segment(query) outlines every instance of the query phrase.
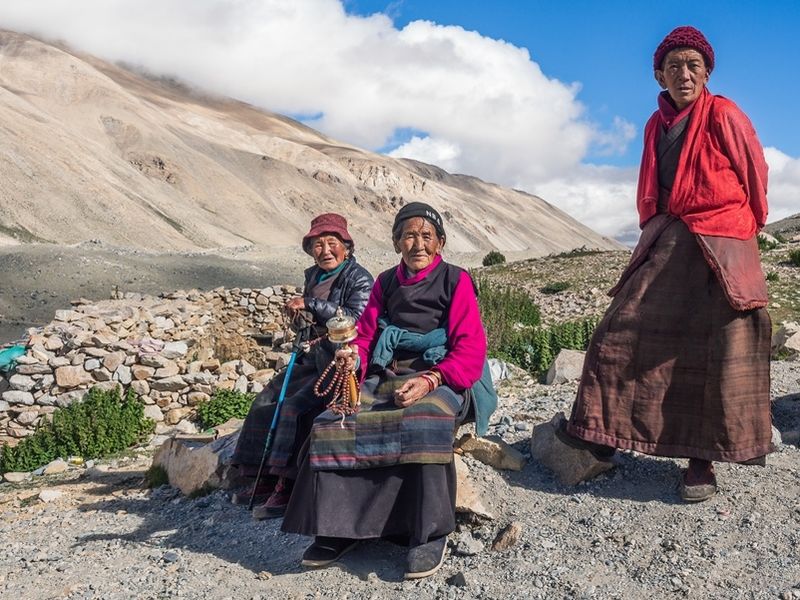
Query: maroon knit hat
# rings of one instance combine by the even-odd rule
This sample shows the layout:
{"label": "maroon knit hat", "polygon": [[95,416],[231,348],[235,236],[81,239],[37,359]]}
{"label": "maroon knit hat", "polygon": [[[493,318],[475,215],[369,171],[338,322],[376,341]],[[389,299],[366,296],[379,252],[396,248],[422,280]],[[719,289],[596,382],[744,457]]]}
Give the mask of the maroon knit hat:
{"label": "maroon knit hat", "polygon": [[309,232],[303,237],[302,244],[303,249],[307,254],[312,255],[310,242],[311,244],[312,239],[325,234],[332,234],[338,237],[349,246],[351,250],[354,248],[354,243],[347,229],[347,222],[345,217],[335,213],[324,213],[314,218],[311,222],[311,226]]}
{"label": "maroon knit hat", "polygon": [[665,56],[672,50],[678,48],[691,48],[697,50],[704,56],[707,68],[709,73],[713,70],[715,62],[713,49],[701,31],[691,26],[681,26],[676,28],[666,36],[656,50],[654,56],[654,70],[661,70]]}

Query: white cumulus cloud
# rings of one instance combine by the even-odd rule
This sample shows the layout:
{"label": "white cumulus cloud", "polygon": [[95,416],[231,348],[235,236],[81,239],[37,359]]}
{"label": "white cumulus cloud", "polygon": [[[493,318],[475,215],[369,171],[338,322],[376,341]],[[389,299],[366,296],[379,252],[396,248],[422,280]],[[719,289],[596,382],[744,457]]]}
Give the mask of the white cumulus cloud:
{"label": "white cumulus cloud", "polygon": [[[0,4],[0,26],[59,40],[108,60],[125,62],[158,75],[172,76],[218,94],[234,97],[264,108],[291,115],[312,115],[311,125],[334,138],[372,149],[383,148],[400,137],[400,144],[390,155],[413,158],[538,194],[600,232],[627,239],[635,229],[635,170],[587,165],[582,162],[590,151],[596,156],[623,154],[637,132],[633,124],[618,116],[607,130],[590,121],[578,97],[581,84],[549,78],[527,50],[459,27],[418,20],[398,29],[387,15],[359,16],[348,14],[341,0],[3,0]],[[782,211],[798,184],[796,161],[786,156],[785,175],[775,174],[772,198]],[[397,134],[404,131],[415,132],[408,140]]]}
{"label": "white cumulus cloud", "polygon": [[773,222],[800,212],[800,158],[793,158],[773,147],[766,147],[765,156],[769,166],[768,200],[769,204],[769,214],[768,221]]}

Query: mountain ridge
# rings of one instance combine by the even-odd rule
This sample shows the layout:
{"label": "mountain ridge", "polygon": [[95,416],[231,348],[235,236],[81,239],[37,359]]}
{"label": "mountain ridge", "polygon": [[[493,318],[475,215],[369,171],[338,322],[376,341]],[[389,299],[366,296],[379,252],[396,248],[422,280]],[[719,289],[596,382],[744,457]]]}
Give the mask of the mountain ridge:
{"label": "mountain ridge", "polygon": [[237,100],[205,94],[168,78],[148,77],[88,55],[26,35],[0,30],[0,120],[8,140],[0,156],[0,244],[31,242],[73,244],[92,239],[119,246],[159,251],[192,251],[252,244],[267,249],[294,246],[315,214],[331,211],[345,213],[351,224],[351,232],[362,248],[386,248],[393,214],[403,203],[414,200],[430,202],[445,216],[450,251],[472,253],[497,250],[534,256],[585,246],[602,249],[620,249],[619,243],[595,232],[538,197],[408,159],[394,159],[339,142],[288,117],[260,109]]}

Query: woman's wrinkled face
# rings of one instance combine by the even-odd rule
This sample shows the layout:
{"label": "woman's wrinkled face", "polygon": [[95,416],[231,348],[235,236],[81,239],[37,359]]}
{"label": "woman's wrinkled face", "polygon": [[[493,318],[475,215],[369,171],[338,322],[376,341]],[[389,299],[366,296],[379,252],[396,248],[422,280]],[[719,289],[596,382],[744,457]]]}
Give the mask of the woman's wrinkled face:
{"label": "woman's wrinkled face", "polygon": [[681,110],[696,100],[701,94],[709,79],[709,73],[703,56],[699,51],[689,48],[678,48],[669,52],[664,59],[661,70],[656,70],[654,74],[656,79],[663,89],[666,89],[678,109]]}
{"label": "woman's wrinkled face", "polygon": [[421,217],[413,217],[404,221],[399,239],[394,242],[395,251],[401,254],[406,267],[412,272],[417,272],[429,266],[444,247],[444,239],[439,237],[434,226],[428,221]]}
{"label": "woman's wrinkled face", "polygon": [[312,255],[317,265],[326,272],[335,269],[347,258],[348,250],[346,245],[338,236],[324,234],[313,239],[311,243],[311,247]]}

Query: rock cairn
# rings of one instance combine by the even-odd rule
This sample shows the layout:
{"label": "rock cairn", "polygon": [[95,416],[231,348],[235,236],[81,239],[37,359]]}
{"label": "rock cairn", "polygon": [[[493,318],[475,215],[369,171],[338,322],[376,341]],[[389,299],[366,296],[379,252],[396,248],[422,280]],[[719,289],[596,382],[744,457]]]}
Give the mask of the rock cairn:
{"label": "rock cairn", "polygon": [[209,399],[216,389],[228,389],[257,393],[287,361],[285,324],[282,309],[287,300],[299,292],[294,286],[276,286],[257,290],[218,288],[208,292],[180,291],[159,296],[113,292],[113,299],[96,302],[76,300],[71,309],[56,311],[55,319],[43,328],[28,330],[26,353],[18,358],[14,370],[0,378],[0,443],[14,444],[33,433],[38,423],[57,409],[82,399],[90,388],[110,389],[120,385],[124,394],[131,387],[145,404],[145,415],[157,422],[157,433],[166,433],[174,428],[184,432],[197,431],[190,419],[196,405]]}

